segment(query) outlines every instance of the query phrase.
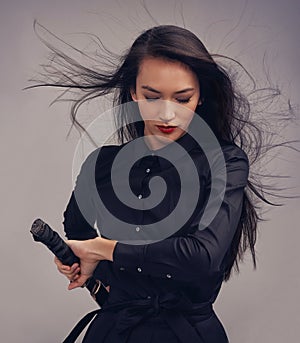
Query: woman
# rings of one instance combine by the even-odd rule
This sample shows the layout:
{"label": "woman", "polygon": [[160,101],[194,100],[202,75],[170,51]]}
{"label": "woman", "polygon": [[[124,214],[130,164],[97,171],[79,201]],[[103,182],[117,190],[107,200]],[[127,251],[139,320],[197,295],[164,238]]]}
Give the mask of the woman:
{"label": "woman", "polygon": [[[101,310],[91,323],[83,340],[84,343],[109,342],[186,342],[217,343],[228,342],[228,336],[212,307],[223,281],[229,279],[233,268],[249,247],[255,267],[255,245],[258,216],[250,195],[254,194],[266,202],[261,192],[248,180],[250,156],[252,162],[259,156],[260,132],[248,119],[250,108],[246,98],[239,95],[226,71],[216,63],[199,39],[187,29],[171,25],[161,25],[143,32],[135,41],[120,63],[112,72],[86,69],[55,50],[59,67],[69,71],[69,76],[55,69],[57,81],[46,85],[82,90],[84,95],[74,103],[72,111],[73,123],[80,125],[75,117],[78,107],[87,100],[115,92],[114,105],[120,105],[133,101],[137,111],[124,111],[118,119],[122,126],[118,133],[122,144],[105,146],[94,151],[84,162],[64,215],[64,226],[69,245],[80,260],[80,265],[66,266],[55,260],[60,272],[67,276],[70,281],[69,289],[80,288],[92,274],[109,289],[109,295]],[[181,196],[180,180],[176,169],[185,175],[189,173],[188,158],[193,160],[198,176],[186,182],[191,194],[199,190],[195,205],[188,219],[169,235],[148,244],[128,244],[108,232],[121,232],[122,227],[113,228],[110,219],[105,218],[104,207],[114,217],[132,226],[133,237],[143,233],[144,227],[150,224],[158,225],[161,233],[169,227],[159,226],[160,221],[176,210],[184,214],[193,202],[188,200],[177,210],[176,206]],[[128,155],[137,157],[128,177],[132,193],[145,205],[152,191],[159,191],[160,185],[151,189],[150,180],[157,175],[166,181],[166,191],[160,203],[143,211],[125,205],[117,198],[110,174],[115,158],[128,146]],[[212,131],[218,143],[221,155],[212,148],[203,148],[190,133],[203,129],[203,124],[199,123],[199,117],[207,126],[203,132]],[[91,189],[93,181],[103,203],[103,209],[96,208]],[[143,138],[139,146],[143,151],[139,155],[129,143],[139,138]],[[215,213],[205,227],[200,228],[204,214],[211,211]],[[248,127],[257,134],[255,142],[248,133]],[[185,153],[177,155],[174,145],[182,147]],[[96,220],[100,233],[99,238],[93,225]],[[169,163],[165,156],[170,156],[175,162]],[[86,192],[82,201],[79,194],[84,190]],[[180,213],[173,221],[174,225],[181,217]]]}

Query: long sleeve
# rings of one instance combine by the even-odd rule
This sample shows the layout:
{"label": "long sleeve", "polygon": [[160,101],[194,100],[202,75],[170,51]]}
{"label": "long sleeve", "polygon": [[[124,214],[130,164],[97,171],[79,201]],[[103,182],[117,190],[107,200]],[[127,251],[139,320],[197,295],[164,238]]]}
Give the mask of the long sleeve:
{"label": "long sleeve", "polygon": [[63,215],[64,219],[63,223],[66,236],[69,239],[80,240],[84,240],[94,238],[98,236],[96,231],[86,220],[79,209],[78,205],[76,201],[74,192],[73,190],[71,196],[65,211]]}
{"label": "long sleeve", "polygon": [[[89,155],[82,165],[81,169],[76,181],[75,187],[71,194],[71,196],[63,215],[64,219],[63,224],[67,239],[81,240],[85,240],[94,238],[98,236],[97,232],[91,224],[96,221],[96,213],[90,190],[91,190],[91,183],[94,179],[95,162],[98,154],[98,149]],[[106,285],[109,285],[108,274],[108,265],[111,263],[107,261],[101,261],[94,272],[94,277]],[[88,221],[82,213],[83,211],[88,218]],[[80,206],[78,206],[77,198],[80,202]]]}
{"label": "long sleeve", "polygon": [[88,190],[91,189],[91,183],[93,180],[92,168],[95,156],[95,152],[90,154],[84,162],[81,167],[79,175],[77,177],[75,187],[71,194],[71,196],[67,205],[66,209],[63,214],[64,217],[63,224],[66,236],[69,239],[84,240],[94,238],[98,236],[97,232],[92,225],[95,223],[95,211],[91,195]]}
{"label": "long sleeve", "polygon": [[[249,168],[248,159],[244,152],[236,147],[224,147],[224,155],[226,166],[226,187],[220,207],[211,223],[202,230],[198,230],[185,236],[179,237],[172,237],[155,243],[144,245],[130,245],[118,242],[115,248],[113,257],[114,265],[121,270],[125,270],[132,273],[148,275],[156,277],[188,282],[195,282],[199,281],[209,274],[220,271],[221,265],[225,255],[231,243],[240,218],[243,203],[244,189],[247,183]],[[211,185],[208,181],[206,192],[209,193]],[[222,178],[221,174],[215,176],[218,185],[218,177]],[[208,205],[204,211],[211,210]],[[214,207],[214,202],[210,205]]]}

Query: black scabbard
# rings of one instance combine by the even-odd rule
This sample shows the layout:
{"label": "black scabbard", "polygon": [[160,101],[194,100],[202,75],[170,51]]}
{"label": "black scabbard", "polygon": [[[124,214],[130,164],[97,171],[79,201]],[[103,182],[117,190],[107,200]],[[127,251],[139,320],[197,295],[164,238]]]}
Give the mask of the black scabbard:
{"label": "black scabbard", "polygon": [[86,287],[89,290],[90,294],[100,307],[104,304],[108,297],[108,293],[109,294],[104,285],[101,281],[94,278],[94,277],[90,277],[82,287]]}

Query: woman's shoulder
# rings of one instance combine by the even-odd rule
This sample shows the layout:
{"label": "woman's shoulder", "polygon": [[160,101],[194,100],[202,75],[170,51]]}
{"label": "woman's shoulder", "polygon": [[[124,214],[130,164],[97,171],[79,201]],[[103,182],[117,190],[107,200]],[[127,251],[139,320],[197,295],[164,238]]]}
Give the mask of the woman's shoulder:
{"label": "woman's shoulder", "polygon": [[83,158],[83,161],[81,166],[80,173],[82,175],[87,175],[94,174],[96,169],[98,171],[107,169],[111,164],[119,150],[120,150],[122,146],[118,145],[106,145],[97,148],[87,154],[85,158]]}
{"label": "woman's shoulder", "polygon": [[239,159],[245,160],[249,165],[249,161],[247,153],[245,152],[243,148],[232,142],[223,140],[221,140],[219,141],[224,157],[225,161]]}
{"label": "woman's shoulder", "polygon": [[234,184],[235,186],[240,185],[246,186],[249,175],[250,166],[249,165],[249,160],[247,155],[245,151],[235,143],[224,141],[220,143],[222,150],[225,162],[227,173],[227,180],[229,184]]}
{"label": "woman's shoulder", "polygon": [[95,149],[88,154],[85,160],[85,163],[89,163],[91,161],[99,161],[99,159],[106,161],[113,159],[115,156],[126,143],[125,144],[119,145],[104,145]]}
{"label": "woman's shoulder", "polygon": [[119,152],[126,143],[125,144],[117,145],[104,145],[101,147],[96,150],[98,150],[98,154],[101,158],[105,159],[112,158]]}
{"label": "woman's shoulder", "polygon": [[249,161],[248,156],[244,149],[239,146],[233,142],[228,141],[224,140],[218,140],[217,143],[215,142],[211,145],[208,144],[206,148],[201,147],[197,146],[193,151],[194,155],[199,157],[199,161],[201,162],[201,167],[203,166],[203,162],[208,163],[211,167],[218,166],[221,168],[225,161],[226,166],[233,164],[237,165],[238,164],[244,165],[247,170],[249,167]]}

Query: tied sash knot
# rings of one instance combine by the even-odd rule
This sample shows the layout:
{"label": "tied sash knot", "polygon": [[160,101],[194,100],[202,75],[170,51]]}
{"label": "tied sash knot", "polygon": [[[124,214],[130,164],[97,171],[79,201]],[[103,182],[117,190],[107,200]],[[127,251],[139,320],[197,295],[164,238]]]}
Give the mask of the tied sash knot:
{"label": "tied sash knot", "polygon": [[133,328],[145,321],[147,319],[154,316],[160,315],[181,342],[198,343],[204,343],[199,333],[186,317],[193,314],[198,315],[211,315],[213,311],[211,303],[193,303],[185,296],[181,293],[165,293],[167,294],[158,295],[141,299],[136,299],[129,301],[115,303],[104,305],[101,311],[109,311],[118,312],[118,315],[116,325],[116,329],[119,334],[128,337]]}

